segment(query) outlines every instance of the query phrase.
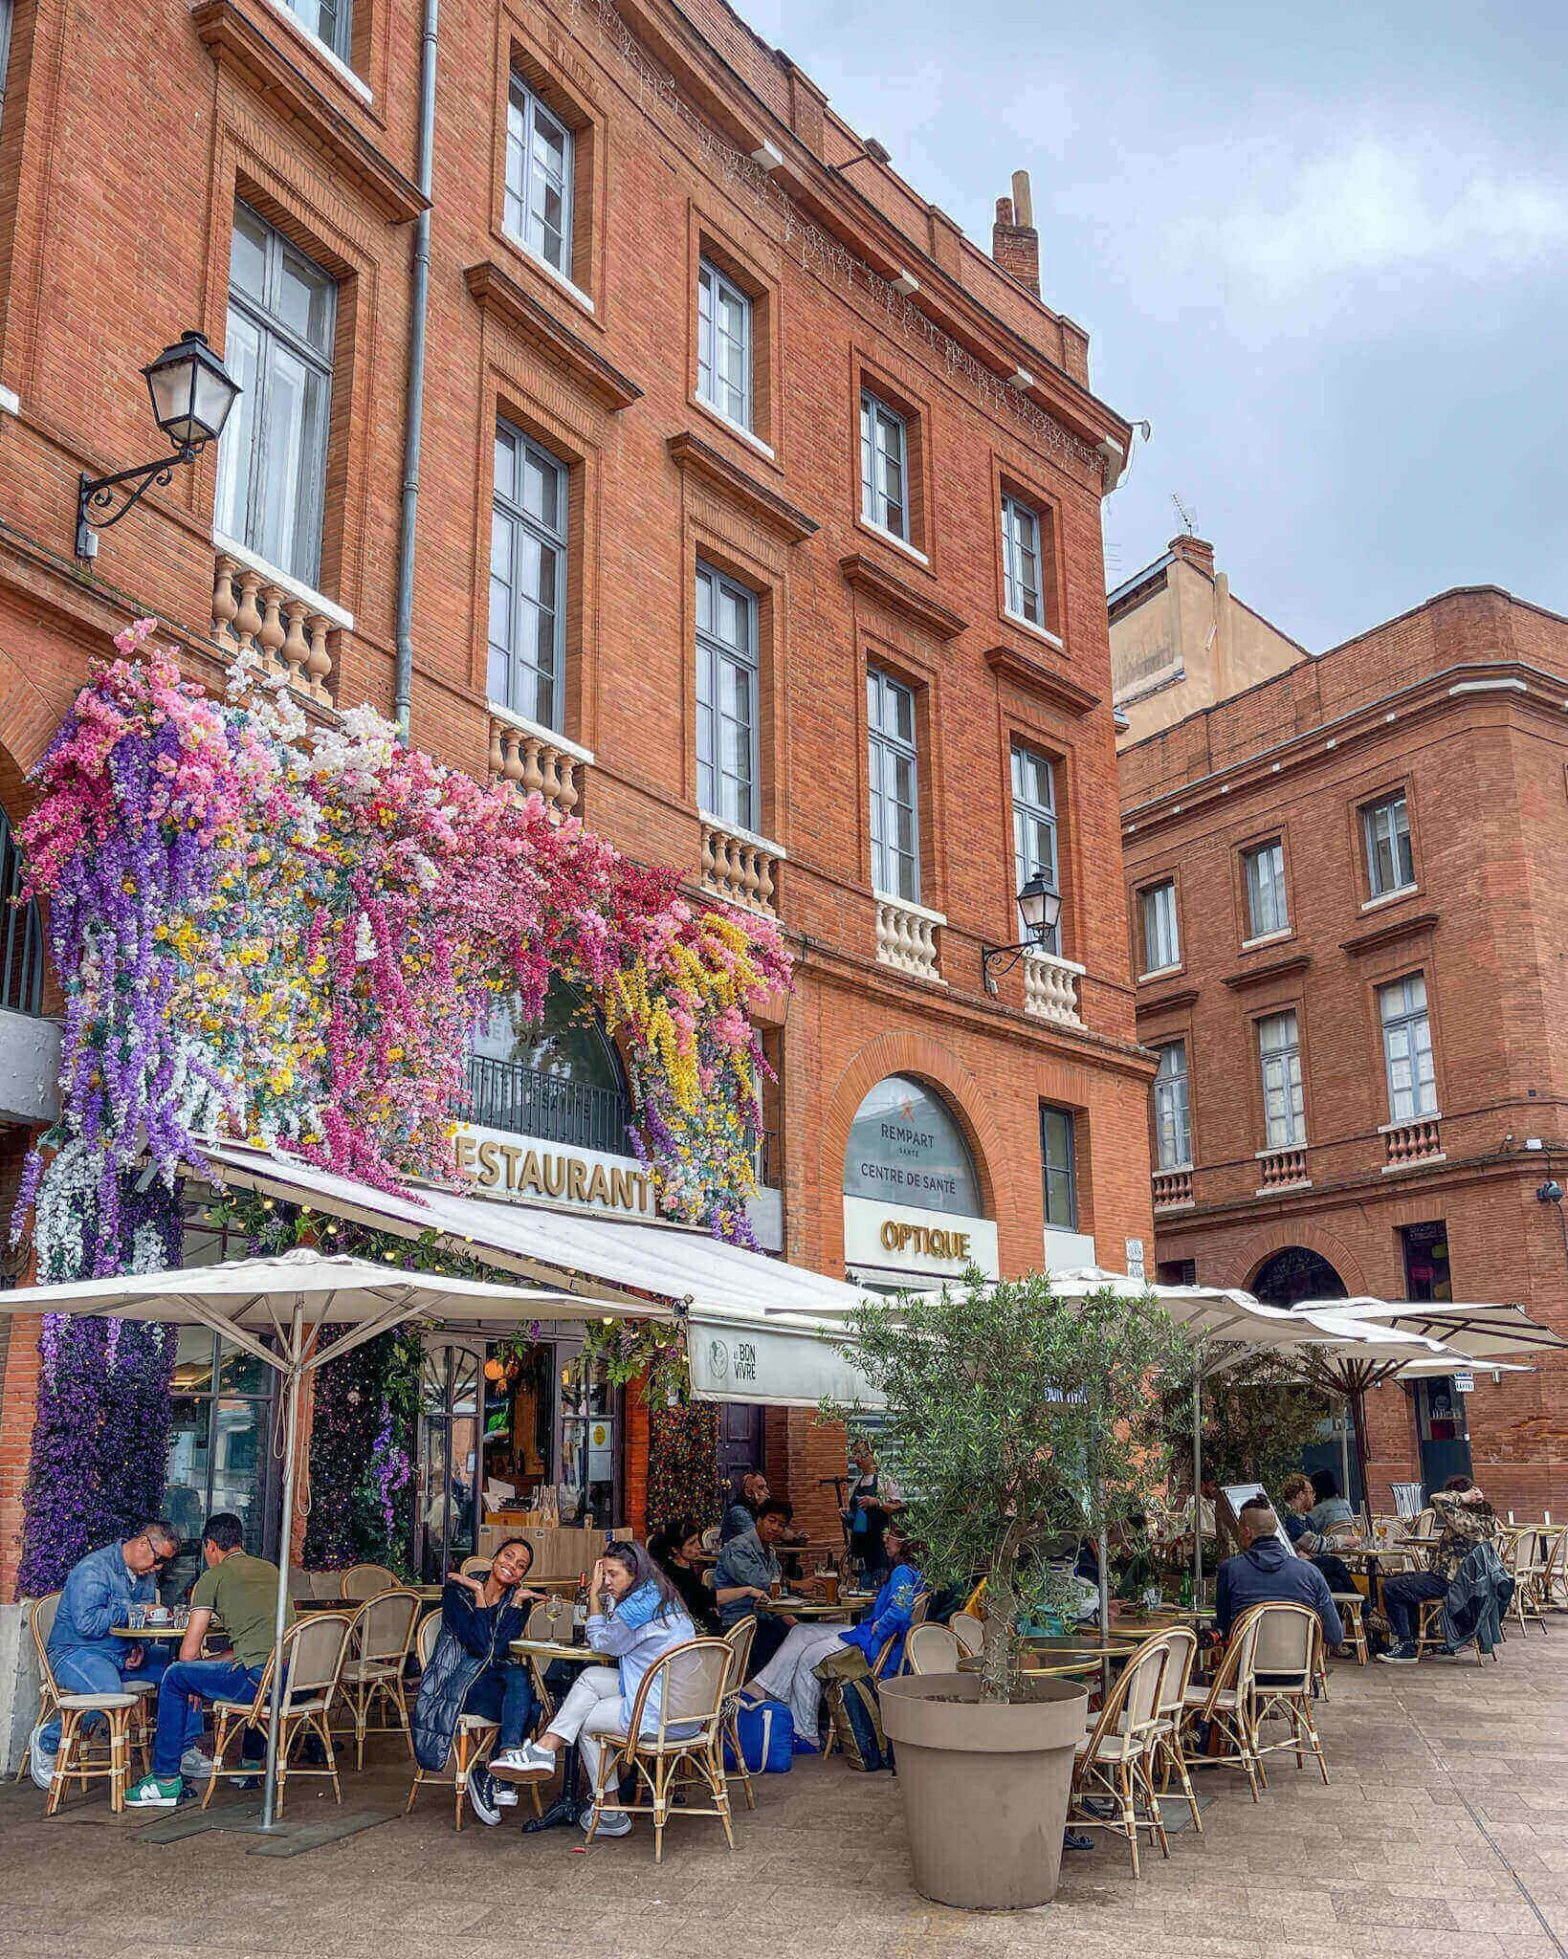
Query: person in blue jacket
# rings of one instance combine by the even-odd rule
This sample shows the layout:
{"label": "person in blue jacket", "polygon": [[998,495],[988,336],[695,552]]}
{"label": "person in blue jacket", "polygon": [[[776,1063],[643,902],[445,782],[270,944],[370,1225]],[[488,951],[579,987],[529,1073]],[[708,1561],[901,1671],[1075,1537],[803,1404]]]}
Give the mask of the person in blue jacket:
{"label": "person in blue jacket", "polygon": [[858,1624],[849,1628],[801,1624],[793,1627],[771,1660],[753,1678],[742,1692],[750,1699],[781,1699],[789,1705],[797,1739],[816,1743],[822,1686],[815,1671],[824,1660],[848,1647],[859,1647],[874,1679],[897,1672],[917,1599],[927,1588],[918,1567],[912,1562],[912,1547],[897,1520],[889,1518],[883,1540],[891,1565],[874,1601]]}
{"label": "person in blue jacket", "polygon": [[1317,1613],[1329,1646],[1342,1645],[1345,1636],[1338,1612],[1324,1577],[1313,1564],[1295,1554],[1281,1535],[1273,1506],[1261,1498],[1244,1504],[1238,1519],[1241,1553],[1221,1563],[1217,1576],[1215,1610],[1217,1630],[1227,1638],[1236,1620],[1251,1606],[1276,1601],[1304,1604]]}

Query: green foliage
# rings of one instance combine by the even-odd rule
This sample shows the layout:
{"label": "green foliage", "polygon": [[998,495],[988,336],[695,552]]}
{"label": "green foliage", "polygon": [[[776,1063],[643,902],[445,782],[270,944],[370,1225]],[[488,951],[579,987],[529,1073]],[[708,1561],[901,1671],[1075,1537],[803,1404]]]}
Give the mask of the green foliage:
{"label": "green foliage", "polygon": [[[1301,1468],[1304,1450],[1317,1440],[1330,1409],[1321,1390],[1304,1384],[1276,1359],[1260,1355],[1206,1381],[1203,1390],[1202,1454],[1205,1479],[1217,1485],[1257,1481],[1274,1493],[1286,1475]],[[1190,1379],[1170,1382],[1162,1389],[1163,1424],[1180,1483],[1191,1489],[1192,1412]]]}
{"label": "green foliage", "polygon": [[921,1567],[934,1585],[966,1588],[985,1576],[987,1621],[981,1692],[986,1700],[1014,1699],[1019,1683],[1017,1629],[1020,1618],[1061,1608],[1067,1588],[1048,1558],[1051,1542],[1114,1531],[1141,1509],[1170,1466],[1155,1379],[1191,1368],[1189,1342],[1152,1301],[1124,1301],[1108,1293],[1072,1302],[1057,1300],[1045,1275],[993,1283],[972,1269],[960,1286],[940,1292],[869,1300],[851,1316],[845,1351],[886,1398],[883,1434],[900,1467],[911,1530],[925,1546]]}

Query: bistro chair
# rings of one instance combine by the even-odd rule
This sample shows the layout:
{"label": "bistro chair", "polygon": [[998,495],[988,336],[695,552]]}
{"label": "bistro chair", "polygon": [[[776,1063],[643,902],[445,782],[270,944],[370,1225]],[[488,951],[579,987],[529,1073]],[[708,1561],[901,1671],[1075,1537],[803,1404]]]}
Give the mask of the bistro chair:
{"label": "bistro chair", "polygon": [[493,1561],[490,1557],[474,1555],[464,1558],[461,1562],[459,1568],[460,1575],[466,1577],[482,1577],[487,1575]]}
{"label": "bistro chair", "polygon": [[[325,1610],[295,1622],[285,1633],[283,1644],[284,1685],[281,1697],[277,1774],[277,1815],[282,1815],[287,1781],[291,1776],[330,1777],[335,1801],[341,1804],[341,1791],[328,1718],[345,1662],[354,1614]],[[264,1727],[269,1720],[277,1653],[270,1655],[252,1701],[220,1700],[213,1703],[215,1722],[213,1765],[204,1790],[202,1808],[207,1808],[222,1771],[229,1739],[252,1727]],[[324,1768],[289,1761],[294,1745],[310,1733],[318,1738],[327,1757]]]}
{"label": "bistro chair", "polygon": [[1184,1717],[1187,1695],[1198,1653],[1198,1636],[1188,1625],[1175,1626],[1161,1636],[1169,1651],[1159,1690],[1156,1707],[1157,1722],[1153,1735],[1154,1765],[1160,1772],[1160,1789],[1163,1795],[1173,1774],[1179,1782],[1196,1835],[1203,1835],[1202,1820],[1190,1779],[1184,1743]]}
{"label": "bistro chair", "polygon": [[1369,1663],[1369,1652],[1362,1610],[1367,1601],[1358,1589],[1347,1592],[1332,1592],[1331,1595],[1345,1631],[1346,1639],[1354,1654],[1358,1665],[1364,1667]]}
{"label": "bistro chair", "polygon": [[755,1614],[748,1614],[733,1625],[723,1636],[733,1655],[723,1708],[723,1740],[735,1758],[738,1776],[743,1786],[748,1810],[755,1810],[755,1799],[750,1772],[741,1747],[738,1725],[738,1717],[741,1705],[741,1690],[749,1675],[751,1654],[757,1622]]}
{"label": "bistro chair", "polygon": [[[874,1691],[883,1679],[892,1677],[891,1664],[893,1650],[901,1635],[896,1631],[888,1635],[869,1667],[870,1681]],[[836,1722],[830,1718],[822,1748],[822,1757],[825,1761],[839,1744],[839,1732]],[[906,1649],[900,1657],[900,1669],[906,1669],[908,1664],[907,1639],[906,1634]],[[835,1691],[831,1682],[827,1691]]]}
{"label": "bistro chair", "polygon": [[1543,1531],[1542,1536],[1546,1547],[1544,1557],[1543,1603],[1546,1609],[1554,1611],[1568,1610],[1568,1526],[1553,1526]]}
{"label": "bistro chair", "polygon": [[913,1675],[921,1675],[956,1672],[962,1651],[957,1635],[950,1627],[935,1623],[922,1623],[911,1627],[905,1641],[905,1671]]}
{"label": "bistro chair", "polygon": [[[1325,1786],[1330,1778],[1313,1714],[1313,1689],[1320,1662],[1323,1641],[1321,1621],[1311,1608],[1291,1602],[1271,1601],[1259,1606],[1253,1660],[1255,1683],[1252,1720],[1252,1746],[1260,1779],[1267,1788],[1263,1757],[1268,1753],[1294,1747],[1298,1769],[1303,1766],[1307,1748],[1314,1754]],[[1261,1722],[1271,1716],[1283,1717],[1289,1733],[1278,1741],[1264,1743],[1259,1739]]]}
{"label": "bistro chair", "polygon": [[352,1566],[341,1573],[340,1593],[343,1600],[359,1603],[370,1599],[385,1591],[398,1588],[400,1582],[396,1574],[382,1564],[365,1563]]}
{"label": "bistro chair", "polygon": [[978,1657],[984,1646],[984,1621],[976,1614],[966,1611],[959,1611],[954,1613],[948,1624],[957,1641],[962,1657]]}
{"label": "bistro chair", "polygon": [[[684,1795],[679,1815],[717,1815],[723,1826],[728,1847],[734,1847],[728,1791],[722,1756],[724,1707],[734,1659],[733,1648],[722,1638],[700,1638],[671,1649],[654,1662],[640,1683],[626,1736],[604,1735],[586,1837],[591,1845],[603,1814],[650,1815],[653,1820],[656,1864],[662,1862],[663,1834],[677,1789]],[[656,1688],[661,1688],[659,1712],[649,1732],[643,1733],[644,1711]],[[631,1801],[622,1801],[618,1786],[629,1773],[637,1779]],[[712,1797],[711,1807],[700,1806],[693,1798],[705,1793]]]}
{"label": "bistro chair", "polygon": [[1532,1623],[1536,1624],[1545,1636],[1547,1629],[1545,1614],[1545,1590],[1548,1568],[1538,1555],[1538,1534],[1534,1526],[1505,1533],[1499,1549],[1504,1569],[1515,1583],[1508,1615],[1516,1619],[1522,1632]]}
{"label": "bistro chair", "polygon": [[[468,1775],[477,1757],[488,1750],[499,1735],[499,1723],[475,1714],[459,1713],[449,1760],[454,1797],[454,1830],[461,1832]],[[415,1642],[421,1674],[428,1670],[441,1629],[440,1614],[430,1614],[419,1624]],[[404,1814],[412,1812],[421,1784],[428,1782],[443,1784],[448,1780],[447,1773],[422,1769],[417,1759]],[[534,1808],[539,1813],[539,1799],[535,1785]]]}
{"label": "bistro chair", "polygon": [[1210,1758],[1245,1772],[1254,1803],[1259,1802],[1259,1767],[1256,1743],[1256,1705],[1255,1656],[1260,1615],[1267,1607],[1259,1605],[1242,1614],[1233,1626],[1225,1654],[1209,1686],[1189,1686],[1184,1696],[1185,1707],[1184,1728],[1190,1729],[1203,1722],[1227,1744],[1229,1752]]}
{"label": "bistro chair", "polygon": [[[525,1639],[571,1643],[572,1606],[566,1601],[548,1599],[534,1604],[525,1623],[523,1635]],[[545,1726],[557,1707],[554,1696],[546,1682],[550,1661],[544,1656],[529,1654],[526,1658]]]}
{"label": "bistro chair", "polygon": [[[1151,1829],[1166,1858],[1170,1852],[1152,1774],[1160,1721],[1161,1684],[1172,1657],[1168,1634],[1158,1634],[1146,1641],[1132,1655],[1077,1748],[1068,1823],[1108,1829],[1127,1839],[1134,1878],[1139,1876],[1138,1830]],[[1086,1807],[1089,1800],[1112,1803],[1115,1813],[1108,1817]],[[1146,1815],[1137,1814],[1141,1797]]]}
{"label": "bistro chair", "polygon": [[375,1732],[402,1732],[413,1753],[404,1675],[421,1605],[417,1592],[396,1588],[379,1594],[362,1604],[352,1616],[348,1653],[340,1677],[340,1695],[354,1721],[356,1768],[362,1770],[365,1736],[370,1730],[369,1717],[378,1698],[390,1719]]}
{"label": "bistro chair", "polygon": [[[134,1691],[73,1693],[61,1691],[54,1678],[46,1647],[61,1597],[57,1591],[35,1602],[28,1616],[39,1667],[41,1698],[39,1722],[59,1717],[61,1733],[44,1814],[51,1817],[57,1812],[73,1772],[84,1792],[90,1779],[108,1779],[112,1813],[123,1813],[133,1726],[139,1726],[144,1765],[146,1760],[145,1695]],[[81,1733],[84,1721],[91,1715],[102,1715],[109,1731],[106,1746]],[[30,1738],[17,1779],[26,1768],[32,1747]]]}
{"label": "bistro chair", "polygon": [[[1419,1601],[1416,1640],[1418,1658],[1428,1651],[1450,1652],[1444,1624],[1445,1595],[1436,1598]],[[1485,1660],[1478,1638],[1473,1636],[1467,1643],[1474,1649],[1477,1666],[1484,1666]],[[1497,1654],[1494,1648],[1492,1659],[1496,1664]]]}
{"label": "bistro chair", "polygon": [[927,1589],[919,1593],[912,1607],[910,1624],[912,1629],[924,1623],[928,1616],[932,1600],[932,1593]]}

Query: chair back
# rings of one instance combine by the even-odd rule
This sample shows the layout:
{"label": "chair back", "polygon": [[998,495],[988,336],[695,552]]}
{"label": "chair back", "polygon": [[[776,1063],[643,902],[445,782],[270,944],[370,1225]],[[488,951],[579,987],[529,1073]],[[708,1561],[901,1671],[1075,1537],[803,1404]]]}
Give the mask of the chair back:
{"label": "chair back", "polygon": [[1235,1622],[1223,1656],[1213,1675],[1210,1688],[1210,1710],[1222,1692],[1234,1691],[1241,1700],[1251,1698],[1256,1688],[1256,1654],[1261,1616],[1268,1606],[1260,1605],[1246,1610]]}
{"label": "chair back", "polygon": [[33,1603],[30,1613],[30,1623],[42,1684],[47,1693],[57,1697],[59,1690],[54,1679],[47,1651],[48,1642],[61,1599],[61,1593],[57,1591],[46,1595]]}
{"label": "chair back", "polygon": [[906,1637],[905,1648],[906,1671],[915,1675],[957,1672],[961,1650],[957,1636],[950,1627],[935,1623],[922,1623],[912,1627]]}
{"label": "chair back", "polygon": [[525,1624],[524,1637],[533,1640],[552,1640],[570,1643],[573,1629],[574,1605],[569,1599],[552,1598],[539,1601],[531,1609]]}
{"label": "chair back", "polygon": [[1434,1539],[1438,1534],[1438,1527],[1435,1509],[1429,1506],[1422,1509],[1416,1517],[1409,1534],[1423,1541]]}
{"label": "chair back", "polygon": [[361,1601],[369,1599],[384,1591],[396,1588],[399,1582],[395,1573],[383,1565],[365,1563],[351,1566],[341,1574],[340,1595],[346,1601]]}
{"label": "chair back", "polygon": [[438,1612],[432,1612],[419,1622],[415,1638],[415,1649],[421,1672],[425,1671],[430,1665],[442,1627],[442,1615]]}
{"label": "chair back", "polygon": [[1363,1527],[1358,1518],[1340,1520],[1325,1526],[1320,1536],[1325,1549],[1337,1544],[1352,1544],[1362,1540]]}
{"label": "chair back", "polygon": [[1322,1624],[1315,1611],[1305,1605],[1289,1602],[1269,1601],[1259,1607],[1252,1664],[1255,1675],[1270,1677],[1272,1684],[1311,1687]]}
{"label": "chair back", "polygon": [[703,1550],[709,1553],[716,1553],[720,1547],[721,1529],[719,1525],[715,1524],[707,1527],[701,1534],[700,1542]]}
{"label": "chair back", "polygon": [[460,1575],[482,1577],[488,1574],[493,1561],[490,1557],[474,1555],[464,1558],[461,1562],[459,1568]]}
{"label": "chair back", "polygon": [[976,1615],[967,1611],[959,1611],[954,1614],[948,1623],[963,1657],[976,1657],[982,1652],[984,1640],[984,1622]]}
{"label": "chair back", "polygon": [[757,1620],[754,1614],[748,1614],[733,1625],[723,1636],[733,1654],[727,1693],[737,1694],[748,1678]]}
{"label": "chair back", "polygon": [[[696,1745],[713,1744],[719,1733],[733,1661],[733,1650],[725,1639],[704,1636],[671,1648],[650,1666],[638,1688],[624,1752],[629,1758],[639,1739],[664,1745],[667,1741]],[[649,1732],[644,1733],[646,1707],[657,1692],[660,1711]]]}
{"label": "chair back", "polygon": [[421,1602],[417,1593],[403,1589],[394,1589],[378,1594],[361,1605],[353,1617],[353,1651],[356,1657],[366,1662],[401,1663],[407,1656]]}
{"label": "chair back", "polygon": [[1167,1658],[1158,1696],[1157,1713],[1163,1719],[1180,1718],[1198,1653],[1198,1638],[1194,1630],[1187,1626],[1174,1626],[1161,1636],[1167,1648]]}
{"label": "chair back", "polygon": [[919,1626],[925,1622],[930,1608],[932,1596],[930,1590],[924,1590],[916,1598],[911,1613],[911,1627]]}
{"label": "chair back", "polygon": [[293,1713],[299,1703],[330,1697],[336,1691],[356,1616],[347,1612],[323,1611],[297,1621],[284,1635],[285,1690],[283,1696],[283,1714]]}
{"label": "chair back", "polygon": [[1106,1735],[1122,1735],[1130,1744],[1142,1741],[1158,1722],[1163,1677],[1169,1658],[1166,1634],[1158,1634],[1145,1641],[1131,1656],[1103,1704],[1090,1739],[1087,1755],[1092,1761]]}

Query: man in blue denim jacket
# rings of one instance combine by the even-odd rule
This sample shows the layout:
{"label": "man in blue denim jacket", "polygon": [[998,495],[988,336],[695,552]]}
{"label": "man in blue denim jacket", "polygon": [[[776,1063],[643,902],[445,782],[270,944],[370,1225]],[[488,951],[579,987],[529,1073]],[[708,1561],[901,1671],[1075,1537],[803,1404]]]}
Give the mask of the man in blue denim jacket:
{"label": "man in blue denim jacket", "polygon": [[[130,1606],[156,1604],[156,1575],[178,1553],[178,1539],[169,1521],[157,1518],[144,1523],[132,1537],[91,1552],[74,1567],[65,1582],[46,1649],[57,1688],[63,1693],[105,1693],[122,1691],[125,1680],[158,1681],[169,1661],[168,1649],[160,1643],[142,1644],[113,1636],[111,1628],[126,1625]],[[41,1789],[50,1787],[60,1732],[59,1720],[51,1720],[34,1730],[30,1752],[31,1776]],[[103,1717],[94,1716],[83,1722],[83,1734]]]}

